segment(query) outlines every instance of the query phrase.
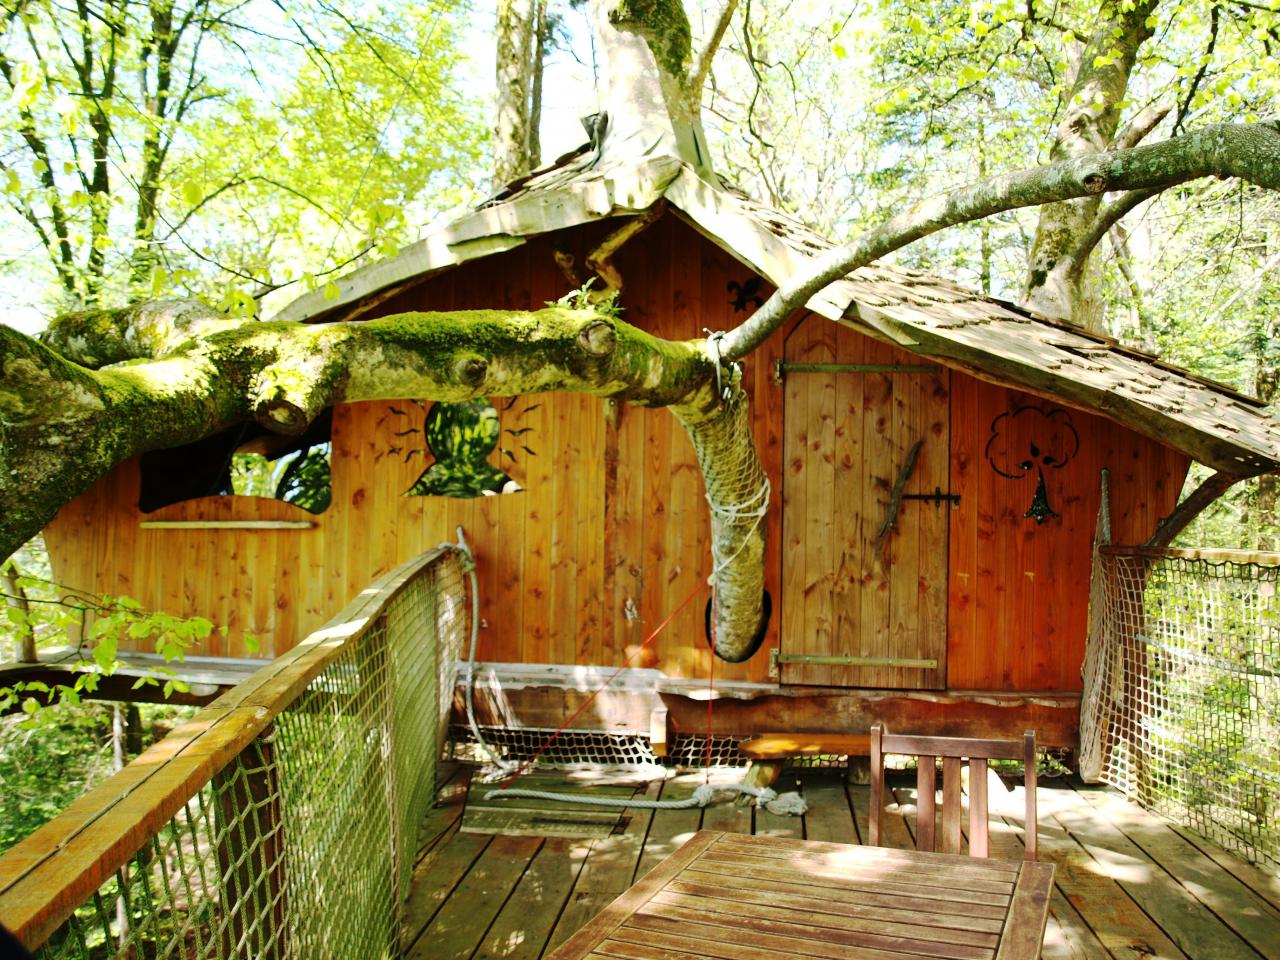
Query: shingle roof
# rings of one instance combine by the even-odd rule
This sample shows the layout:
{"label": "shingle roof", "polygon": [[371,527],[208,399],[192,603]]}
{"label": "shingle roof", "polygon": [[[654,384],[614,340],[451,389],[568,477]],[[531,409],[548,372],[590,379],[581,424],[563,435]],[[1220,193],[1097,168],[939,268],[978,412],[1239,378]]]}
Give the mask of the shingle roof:
{"label": "shingle roof", "polygon": [[[1180,450],[1215,468],[1246,476],[1280,468],[1280,425],[1258,401],[1099,335],[1030,313],[1013,304],[974,292],[940,277],[879,262],[860,269],[825,288],[807,303],[814,312],[948,365],[1101,414]],[[508,186],[470,212],[433,231],[395,257],[363,267],[337,280],[338,296],[328,300],[317,290],[286,306],[275,319],[298,320],[352,319],[404,288],[453,265],[515,247],[531,236],[607,217],[639,213],[664,198],[707,237],[776,285],[806,269],[810,260],[833,245],[799,221],[722,184],[709,182],[678,158],[660,154],[634,161],[601,163],[587,146]]]}

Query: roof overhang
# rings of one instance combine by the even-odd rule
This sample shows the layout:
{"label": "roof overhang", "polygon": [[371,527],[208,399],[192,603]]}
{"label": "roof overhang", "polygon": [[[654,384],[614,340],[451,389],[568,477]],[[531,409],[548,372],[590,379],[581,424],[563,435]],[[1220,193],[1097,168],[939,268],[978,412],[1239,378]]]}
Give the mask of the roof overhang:
{"label": "roof overhang", "polygon": [[[816,313],[973,375],[1103,415],[1226,473],[1249,476],[1280,469],[1280,426],[1260,402],[1105,338],[1043,317],[928,274],[877,262],[831,284],[810,299],[806,307]],[[586,148],[510,186],[478,208],[435,230],[394,257],[362,267],[336,280],[337,292],[312,291],[287,305],[274,319],[312,322],[356,319],[398,292],[456,265],[514,248],[534,236],[611,217],[637,215],[664,198],[695,229],[776,286],[802,273],[831,243],[795,219],[705,179],[679,159],[663,153],[628,162],[602,163]]]}

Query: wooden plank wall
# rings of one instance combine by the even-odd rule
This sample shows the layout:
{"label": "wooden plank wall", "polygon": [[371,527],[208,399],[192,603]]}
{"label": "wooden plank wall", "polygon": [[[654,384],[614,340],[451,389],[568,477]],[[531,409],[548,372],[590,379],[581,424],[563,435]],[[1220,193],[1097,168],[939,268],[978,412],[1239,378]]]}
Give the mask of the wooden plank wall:
{"label": "wooden plank wall", "polygon": [[[214,636],[200,654],[245,656],[244,632],[259,636],[262,657],[286,651],[382,572],[465,529],[478,557],[482,614],[482,660],[619,665],[664,617],[703,582],[709,569],[707,509],[691,444],[670,413],[625,407],[615,417],[609,405],[588,396],[551,395],[519,399],[501,413],[504,429],[531,429],[501,466],[527,489],[522,493],[464,501],[402,496],[424,467],[422,454],[403,459],[424,412],[410,404],[367,403],[339,406],[333,417],[333,505],[318,517],[273,500],[214,498],[174,505],[150,515],[150,519],[315,519],[313,530],[140,530],[137,463],[125,463],[64,509],[46,532],[57,578],[73,586],[133,596],[145,605],[178,614],[201,614],[229,626],[229,637]],[[1186,459],[1097,418],[1073,414],[1084,439],[1079,461],[1057,472],[1074,486],[1050,499],[1065,519],[1041,528],[1020,519],[1032,487],[993,479],[982,458],[983,430],[1014,396],[956,373],[953,377],[953,485],[965,500],[952,515],[948,665],[951,688],[1078,690],[1088,569],[1088,539],[1097,505],[1096,465],[1113,462],[1117,537],[1147,530],[1177,495]],[[623,300],[627,320],[666,337],[697,337],[703,328],[728,329],[745,317],[733,309],[726,284],[751,278],[751,272],[671,214],[625,247],[615,260],[628,284]],[[452,270],[380,305],[379,314],[408,310],[540,306],[572,289],[552,260],[558,244],[582,259],[612,225],[600,224],[533,241],[521,248]],[[766,647],[746,665],[715,664],[717,678],[764,681],[780,622],[783,389],[772,382],[773,361],[781,355],[781,331],[746,364],[756,438],[776,491],[768,522],[767,580],[776,605]],[[634,663],[679,676],[707,676],[702,593]],[[1038,617],[1027,631],[998,628],[1004,617]]]}
{"label": "wooden plank wall", "polygon": [[[784,663],[781,678],[790,683],[865,687],[942,688],[945,684],[947,550],[948,510],[939,504],[902,499],[892,532],[880,542],[894,487],[916,442],[922,444],[902,493],[928,495],[949,485],[949,371],[935,366],[932,372],[791,372],[785,377],[785,471],[781,488],[784,547],[782,649],[786,654],[826,655],[937,660],[937,669],[874,666],[855,667]],[[813,314],[796,326],[785,340],[788,362],[920,366],[922,359]]]}
{"label": "wooden plank wall", "polygon": [[[1079,450],[1060,468],[1044,467],[1048,503],[1060,516],[1039,524],[1024,515],[1033,500],[1037,478],[1034,470],[1025,479],[1011,480],[996,472],[986,454],[996,418],[1031,404],[1051,412],[1061,407],[1029,395],[953,373],[951,489],[962,496],[959,507],[951,511],[949,594],[948,689],[957,690],[1079,691],[1085,641],[1092,543],[1101,497],[1101,468],[1109,467],[1113,543],[1142,543],[1175,505],[1188,468],[1188,457],[1104,419],[1076,410],[1066,411],[1079,437]],[[1012,440],[1020,452],[1036,438],[1020,435]],[[999,456],[997,448],[1007,437],[992,443],[992,456]]]}
{"label": "wooden plank wall", "polygon": [[[490,458],[525,488],[520,494],[464,500],[402,496],[429,461],[421,452],[405,459],[415,442],[420,451],[425,410],[407,402],[340,405],[333,418],[333,504],[319,517],[269,499],[211,498],[173,505],[145,517],[137,511],[137,462],[126,463],[65,509],[46,532],[59,578],[72,585],[133,596],[147,606],[187,615],[199,613],[229,626],[231,639],[213,638],[201,653],[246,656],[243,632],[261,637],[263,656],[287,650],[377,575],[464,529],[478,557],[482,660],[619,665],[679,603],[702,585],[710,569],[707,510],[697,463],[688,437],[668,411],[614,407],[592,397],[556,394],[496,402],[504,429],[529,431],[503,439],[517,456]],[[626,319],[665,337],[687,338],[737,325],[727,282],[748,280],[752,272],[669,215],[623,250],[615,261],[629,283],[623,300]],[[558,243],[582,260],[609,228],[595,225],[451,271],[381,305],[380,315],[410,310],[541,306],[573,289],[552,258]],[[634,663],[681,676],[705,676],[710,665],[703,625],[706,591],[702,591]],[[772,383],[772,361],[779,348],[772,341],[747,365],[758,444],[776,488],[781,452],[781,390]],[[140,530],[140,519],[315,519],[312,531]],[[766,680],[768,652],[743,665],[716,664],[717,678]],[[780,513],[770,514],[768,580],[777,584]],[[776,645],[777,617],[766,644]]]}

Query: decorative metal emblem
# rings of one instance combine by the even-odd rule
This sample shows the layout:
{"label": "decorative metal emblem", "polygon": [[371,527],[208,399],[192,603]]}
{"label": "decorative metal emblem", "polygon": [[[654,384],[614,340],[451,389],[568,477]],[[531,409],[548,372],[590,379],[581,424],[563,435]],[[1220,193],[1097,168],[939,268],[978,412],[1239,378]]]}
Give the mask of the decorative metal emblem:
{"label": "decorative metal emblem", "polygon": [[730,302],[735,312],[743,312],[752,306],[758,308],[764,304],[764,298],[760,293],[762,282],[759,276],[749,278],[741,283],[732,280],[727,283],[726,288],[731,295]]}
{"label": "decorative metal emblem", "polygon": [[1024,516],[1042,524],[1048,519],[1059,516],[1050,506],[1044,472],[1045,468],[1060,469],[1079,452],[1079,437],[1068,412],[1061,408],[1048,409],[1028,404],[1009,413],[999,414],[992,422],[991,435],[985,447],[985,454],[993,469],[1000,475],[1010,479],[1022,480],[1035,471],[1037,482],[1032,501]]}

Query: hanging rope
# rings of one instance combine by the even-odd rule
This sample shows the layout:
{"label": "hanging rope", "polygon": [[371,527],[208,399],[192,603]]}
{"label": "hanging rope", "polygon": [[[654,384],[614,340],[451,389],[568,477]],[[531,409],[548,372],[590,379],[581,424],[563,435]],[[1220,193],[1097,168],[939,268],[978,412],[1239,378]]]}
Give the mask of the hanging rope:
{"label": "hanging rope", "polygon": [[757,788],[745,784],[717,785],[703,783],[685,800],[655,800],[589,796],[559,792],[501,788],[487,792],[483,799],[523,798],[575,803],[602,807],[675,810],[705,807],[714,801],[718,792],[747,794],[756,797],[756,805],[778,815],[801,815],[807,811],[807,804],[799,794],[793,792],[780,795],[770,788]]}
{"label": "hanging rope", "polygon": [[465,707],[469,728],[477,744],[493,765],[505,774],[517,766],[503,759],[497,751],[486,742],[481,733],[475,718],[473,702],[474,678],[479,629],[478,590],[475,559],[465,539],[463,527],[459,525],[456,529],[458,544],[442,543],[440,547],[460,554],[462,569],[467,573],[471,600],[471,613],[469,647],[464,692]]}

